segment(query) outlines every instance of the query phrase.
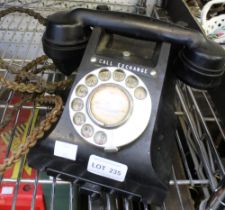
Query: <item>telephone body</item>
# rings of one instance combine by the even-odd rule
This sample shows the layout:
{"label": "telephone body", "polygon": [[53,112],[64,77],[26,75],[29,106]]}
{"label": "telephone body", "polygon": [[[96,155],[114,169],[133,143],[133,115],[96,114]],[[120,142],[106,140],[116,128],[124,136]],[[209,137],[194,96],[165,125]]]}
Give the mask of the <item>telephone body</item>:
{"label": "telephone body", "polygon": [[[45,139],[38,144],[29,154],[29,161],[30,165],[43,169],[47,168],[56,170],[65,175],[76,178],[81,181],[89,181],[110,190],[114,189],[118,192],[125,192],[136,197],[142,197],[146,201],[161,204],[164,199],[170,175],[172,157],[171,153],[174,137],[173,133],[174,127],[173,107],[174,83],[173,76],[166,73],[167,67],[167,63],[171,45],[167,43],[153,42],[128,38],[104,32],[101,28],[95,28],[92,33],[81,63],[77,72],[76,78],[73,85],[62,115],[53,132]],[[88,99],[92,97],[92,101],[96,100],[104,93],[103,88],[109,89],[113,93],[105,94],[107,98],[99,98],[105,100],[109,100],[114,94],[118,94],[118,100],[121,100],[120,104],[114,106],[124,106],[128,109],[128,116],[115,116],[118,120],[107,116],[111,122],[100,125],[95,120],[102,116],[90,116],[87,110],[91,103]],[[117,162],[127,166],[127,171],[123,181],[114,180],[110,178],[88,172],[87,167],[91,155]],[[54,156],[54,149],[56,141],[68,142],[77,145],[76,161],[71,161],[67,159]],[[146,49],[149,54],[146,59],[137,53],[142,50],[144,46],[152,47]],[[77,113],[86,118],[86,122],[81,119],[72,119]],[[142,115],[131,122],[126,117],[131,118],[133,115]],[[93,138],[101,131],[107,137],[99,137]],[[85,125],[90,127],[93,131],[88,130],[81,132]],[[136,110],[130,106],[140,106],[141,110]],[[79,111],[73,111],[73,103],[77,103],[74,108]],[[110,113],[103,113],[103,115],[110,115],[113,110],[109,110]],[[124,48],[124,52],[117,49],[115,47]],[[79,108],[79,103],[83,103],[83,109]],[[135,97],[135,90],[141,92]],[[125,128],[121,131],[117,131],[121,126]],[[115,137],[110,136],[112,129]],[[107,109],[104,104],[99,104],[104,107],[101,109]],[[87,79],[93,79],[89,82],[87,86]],[[130,56],[122,55],[124,53],[130,54]],[[96,90],[100,91],[93,96]],[[93,110],[97,113],[102,110]],[[107,119],[98,119],[102,122]],[[135,46],[129,45],[135,42]],[[128,100],[128,104],[122,100]],[[83,91],[78,88],[84,87]],[[121,136],[120,140],[116,135]],[[121,107],[116,107],[119,111]],[[127,128],[126,123],[130,123]],[[75,101],[79,99],[82,101]]]}
{"label": "telephone body", "polygon": [[[172,28],[166,35],[162,33],[160,37],[150,38],[144,33],[165,29],[146,26],[148,19],[116,13],[108,13],[85,10],[78,10],[73,13],[60,13],[49,19],[49,25],[43,37],[43,44],[45,52],[50,56],[62,72],[69,74],[66,67],[73,69],[77,64],[75,60],[82,58],[66,103],[62,116],[49,136],[42,140],[29,152],[28,159],[31,166],[46,171],[50,174],[64,179],[75,180],[79,183],[81,188],[94,192],[98,189],[127,195],[130,198],[137,198],[146,203],[162,204],[167,192],[171,169],[175,135],[175,122],[173,108],[173,101],[175,81],[171,65],[168,65],[171,44],[166,41],[176,39],[170,35],[177,31]],[[193,85],[208,88],[210,82],[212,86],[218,83],[218,74],[224,71],[220,64],[224,63],[224,54],[219,48],[217,57],[205,56],[205,50],[208,54],[207,48],[195,50],[196,42],[190,42],[191,39],[187,39],[191,47],[184,50],[179,61],[177,61],[178,65],[184,67],[184,80],[190,83],[193,79]],[[210,77],[215,69],[210,68],[210,74],[202,75],[202,71],[209,72],[208,69],[197,66],[197,60],[201,61],[199,65],[213,64],[217,63],[214,77]],[[91,32],[89,27],[82,31],[87,25],[94,26]],[[129,27],[136,27],[136,31],[129,31]],[[130,26],[128,19],[131,19],[134,24]],[[68,38],[70,33],[74,36]],[[124,17],[128,21],[122,21]],[[75,33],[73,28],[78,29]],[[55,45],[56,41],[61,44]]]}

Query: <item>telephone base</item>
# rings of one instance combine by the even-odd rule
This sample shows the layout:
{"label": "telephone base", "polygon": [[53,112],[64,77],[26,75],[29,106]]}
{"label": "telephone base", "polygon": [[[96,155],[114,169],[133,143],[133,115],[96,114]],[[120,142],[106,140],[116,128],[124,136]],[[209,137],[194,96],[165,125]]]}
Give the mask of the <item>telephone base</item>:
{"label": "telephone base", "polygon": [[[170,44],[136,39],[108,33],[99,28],[95,28],[92,33],[62,115],[58,123],[49,136],[39,142],[29,153],[28,157],[29,165],[52,174],[56,177],[76,182],[87,191],[96,192],[96,185],[102,190],[121,194],[133,199],[138,199],[146,203],[152,203],[158,205],[162,205],[168,189],[172,165],[172,160],[175,136],[175,120],[173,103],[175,83],[173,74],[168,64],[170,49]],[[103,112],[107,108],[107,103],[114,103],[113,97],[117,97],[125,108],[121,110],[121,106],[115,105],[118,115],[114,118],[110,118],[113,111]],[[116,145],[117,151],[106,152],[103,144],[107,144],[107,140]],[[111,93],[110,97],[103,97],[107,88]],[[104,108],[98,108],[99,104]],[[85,120],[89,122],[84,125]],[[102,101],[107,101],[105,105]]]}

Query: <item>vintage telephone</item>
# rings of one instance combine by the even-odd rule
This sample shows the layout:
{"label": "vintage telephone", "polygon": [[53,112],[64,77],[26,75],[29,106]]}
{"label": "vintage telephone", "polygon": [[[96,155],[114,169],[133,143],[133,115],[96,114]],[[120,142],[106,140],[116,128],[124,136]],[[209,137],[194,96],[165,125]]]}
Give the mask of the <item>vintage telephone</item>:
{"label": "vintage telephone", "polygon": [[[82,188],[94,192],[101,190],[124,194],[131,198],[140,198],[143,202],[161,205],[167,192],[171,169],[175,126],[175,121],[173,111],[174,79],[173,72],[182,80],[188,84],[198,88],[207,89],[218,85],[224,72],[225,54],[222,48],[213,42],[208,40],[198,32],[183,28],[142,16],[106,11],[97,11],[85,9],[77,9],[70,12],[63,12],[54,14],[48,17],[48,24],[42,40],[45,53],[52,59],[61,72],[67,75],[71,74],[79,66],[78,70],[61,118],[49,136],[39,142],[30,152],[28,156],[30,165],[41,170],[45,170],[50,174],[66,179],[76,180]],[[174,65],[169,65],[170,43],[180,47],[176,58],[172,59]]]}

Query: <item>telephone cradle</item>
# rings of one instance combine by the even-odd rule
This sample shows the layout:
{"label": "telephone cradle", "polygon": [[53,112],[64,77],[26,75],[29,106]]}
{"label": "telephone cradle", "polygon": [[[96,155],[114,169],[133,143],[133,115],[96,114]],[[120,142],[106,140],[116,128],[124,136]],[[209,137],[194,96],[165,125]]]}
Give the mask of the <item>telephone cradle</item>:
{"label": "telephone cradle", "polygon": [[[148,204],[162,205],[168,189],[171,172],[176,123],[173,106],[175,79],[175,74],[185,82],[199,88],[206,88],[214,87],[219,84],[224,70],[224,51],[217,45],[207,40],[196,32],[174,26],[144,17],[113,12],[96,11],[85,9],[80,9],[67,13],[56,13],[48,18],[49,23],[43,36],[43,47],[45,52],[64,74],[70,74],[78,67],[75,78],[69,94],[61,117],[50,134],[40,141],[28,154],[28,161],[31,166],[46,171],[50,174],[59,178],[78,182],[82,190],[89,192],[100,192],[101,190],[125,195],[130,198],[140,200]],[[173,63],[169,58],[172,42],[182,45]],[[214,50],[214,55],[209,54]]]}

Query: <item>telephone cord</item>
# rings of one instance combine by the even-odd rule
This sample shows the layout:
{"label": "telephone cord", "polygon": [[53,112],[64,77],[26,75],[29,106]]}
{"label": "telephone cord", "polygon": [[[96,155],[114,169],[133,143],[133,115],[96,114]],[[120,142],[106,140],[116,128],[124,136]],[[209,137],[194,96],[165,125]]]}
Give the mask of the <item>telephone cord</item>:
{"label": "telephone cord", "polygon": [[[63,106],[63,102],[61,97],[56,95],[50,95],[44,96],[43,93],[45,92],[52,93],[56,90],[61,89],[61,90],[71,85],[73,79],[69,78],[69,79],[56,82],[48,82],[43,80],[35,74],[37,74],[47,69],[51,69],[55,68],[53,64],[46,65],[38,69],[37,66],[47,61],[48,57],[44,55],[33,60],[27,64],[19,70],[14,69],[6,62],[0,58],[0,68],[5,69],[10,73],[17,75],[15,81],[8,80],[2,76],[0,76],[0,84],[1,86],[10,90],[29,94],[29,98],[22,100],[14,106],[15,110],[18,109],[26,102],[34,99],[35,104],[43,104],[54,105],[53,109],[48,114],[45,119],[41,121],[39,125],[31,132],[24,143],[20,144],[16,150],[11,152],[8,158],[7,156],[0,165],[0,175],[3,175],[6,170],[14,165],[22,156],[27,154],[30,148],[36,144],[38,140],[42,139],[47,131],[49,131],[53,123],[57,121],[61,113]],[[19,12],[20,13],[24,13],[38,20],[40,24],[46,25],[47,22],[45,18],[38,13],[30,9],[13,7],[0,11],[0,18],[1,18],[11,13]],[[6,123],[2,125],[4,127],[10,121],[6,119]],[[34,81],[32,80],[36,80],[36,84],[30,82]],[[0,97],[3,93],[1,90]],[[32,70],[35,66],[36,70]]]}

